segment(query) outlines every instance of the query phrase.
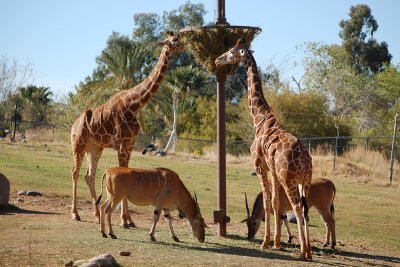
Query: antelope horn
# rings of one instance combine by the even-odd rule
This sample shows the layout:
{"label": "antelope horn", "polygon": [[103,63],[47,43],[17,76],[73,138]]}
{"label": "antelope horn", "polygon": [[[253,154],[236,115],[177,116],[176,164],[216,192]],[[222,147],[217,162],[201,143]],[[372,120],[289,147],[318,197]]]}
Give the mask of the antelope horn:
{"label": "antelope horn", "polygon": [[247,196],[245,192],[245,202],[247,214],[247,218],[250,218],[250,211],[249,210]]}
{"label": "antelope horn", "polygon": [[194,199],[196,203],[198,203],[197,196],[194,190]]}

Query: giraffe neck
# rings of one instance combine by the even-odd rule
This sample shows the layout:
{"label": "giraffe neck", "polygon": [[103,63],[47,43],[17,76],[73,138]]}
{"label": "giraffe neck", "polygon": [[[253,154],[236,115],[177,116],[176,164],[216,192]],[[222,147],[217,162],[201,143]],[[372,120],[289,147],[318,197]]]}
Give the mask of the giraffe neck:
{"label": "giraffe neck", "polygon": [[168,67],[169,62],[172,55],[167,45],[166,44],[163,48],[157,63],[151,72],[149,76],[144,79],[142,83],[138,85],[139,89],[135,88],[133,89],[137,92],[139,92],[138,103],[139,101],[140,106],[139,108],[145,105],[152,97],[158,89],[160,85],[163,80]]}
{"label": "giraffe neck", "polygon": [[256,127],[261,125],[267,119],[269,122],[274,124],[278,122],[272,110],[268,104],[263,94],[261,82],[260,78],[259,78],[257,65],[252,54],[247,50],[247,54],[244,63],[246,70],[247,74],[248,92],[248,103],[253,121],[253,125]]}

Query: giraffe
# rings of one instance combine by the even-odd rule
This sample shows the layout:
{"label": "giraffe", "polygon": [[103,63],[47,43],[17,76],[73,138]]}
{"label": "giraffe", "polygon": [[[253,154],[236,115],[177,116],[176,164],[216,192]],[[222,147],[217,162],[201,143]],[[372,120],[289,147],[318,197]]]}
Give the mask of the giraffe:
{"label": "giraffe", "polygon": [[[98,162],[104,148],[111,148],[118,151],[118,156],[119,166],[124,167],[128,167],[130,157],[136,137],[140,127],[136,117],[137,112],[150,100],[160,86],[168,67],[168,64],[172,54],[182,51],[184,47],[180,40],[180,36],[168,31],[166,39],[156,44],[163,47],[158,61],[148,77],[145,78],[141,83],[130,89],[121,91],[116,94],[103,105],[88,110],[80,115],[73,125],[71,131],[71,141],[73,156],[72,181],[73,179],[73,192],[71,214],[73,220],[79,221],[81,220],[77,210],[77,184],[80,170],[84,155],[86,154],[87,162],[87,167],[85,179],[90,191],[95,212],[93,213],[99,221],[99,210],[96,206],[95,178]],[[122,223],[125,228],[134,224],[130,216],[126,200],[122,201],[121,216]]]}
{"label": "giraffe", "polygon": [[[229,64],[244,63],[247,72],[248,94],[248,103],[255,131],[255,137],[250,149],[254,162],[257,175],[259,178],[262,188],[266,222],[264,240],[261,247],[263,249],[268,248],[270,237],[270,212],[269,193],[272,192],[272,206],[276,214],[279,214],[279,186],[282,185],[287,195],[297,219],[298,223],[298,228],[301,246],[300,255],[300,259],[304,260],[308,259],[312,259],[308,225],[308,209],[306,198],[308,196],[312,175],[312,159],[308,152],[297,138],[285,130],[283,126],[278,120],[273,110],[268,104],[263,94],[260,80],[256,63],[251,50],[244,48],[245,40],[239,39],[235,46],[217,58],[215,62],[218,67]],[[275,216],[275,224],[274,247],[279,249],[280,245],[280,216]],[[268,182],[268,172],[272,173],[272,191]]]}

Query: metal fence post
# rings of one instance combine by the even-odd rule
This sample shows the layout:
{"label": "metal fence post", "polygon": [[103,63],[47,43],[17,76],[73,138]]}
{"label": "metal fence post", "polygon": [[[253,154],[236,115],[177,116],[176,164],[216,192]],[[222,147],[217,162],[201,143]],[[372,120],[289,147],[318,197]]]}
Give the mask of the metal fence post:
{"label": "metal fence post", "polygon": [[391,157],[390,164],[389,177],[390,183],[392,183],[393,169],[393,165],[395,157],[395,152],[396,148],[395,144],[396,140],[397,122],[397,119],[399,114],[396,114],[394,120],[393,138],[392,141]]}

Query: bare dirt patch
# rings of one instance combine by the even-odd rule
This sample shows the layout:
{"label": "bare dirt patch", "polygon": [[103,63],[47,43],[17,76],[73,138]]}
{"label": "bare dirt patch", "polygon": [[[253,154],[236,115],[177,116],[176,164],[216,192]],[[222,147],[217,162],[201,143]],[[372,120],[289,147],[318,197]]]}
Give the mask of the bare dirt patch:
{"label": "bare dirt patch", "polygon": [[[164,221],[160,220],[156,233],[157,243],[149,241],[148,234],[152,219],[151,208],[136,208],[133,217],[138,228],[126,230],[115,226],[120,223],[118,212],[114,212],[113,221],[118,239],[102,238],[98,230],[99,226],[95,221],[92,210],[91,201],[80,199],[79,204],[82,222],[75,222],[70,219],[70,196],[46,195],[37,197],[19,196],[14,192],[11,197],[9,206],[0,210],[0,266],[63,266],[64,260],[69,259],[88,259],[102,253],[112,253],[119,263],[125,266],[164,266],[168,265],[181,266],[195,265],[202,266],[210,265],[233,266],[268,266],[272,265],[305,266],[391,266],[400,265],[400,257],[398,251],[384,246],[367,246],[359,241],[350,240],[339,234],[338,250],[333,250],[322,248],[323,233],[313,234],[312,238],[314,260],[308,263],[296,261],[299,245],[283,243],[280,250],[261,251],[259,247],[261,243],[262,234],[259,234],[254,242],[248,242],[245,238],[246,231],[245,225],[234,221],[228,225],[228,238],[217,237],[217,226],[210,223],[205,243],[199,243],[192,237],[187,221],[177,219],[174,224],[180,243],[174,242],[170,237]],[[125,257],[117,255],[120,250],[132,252],[131,256]],[[295,233],[295,226],[291,225]]]}

